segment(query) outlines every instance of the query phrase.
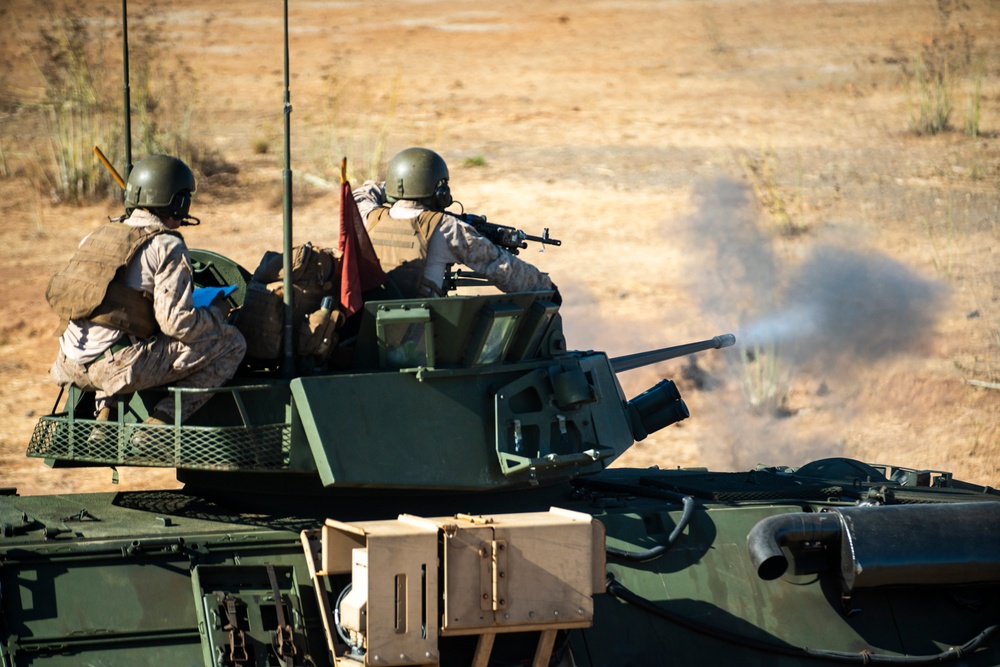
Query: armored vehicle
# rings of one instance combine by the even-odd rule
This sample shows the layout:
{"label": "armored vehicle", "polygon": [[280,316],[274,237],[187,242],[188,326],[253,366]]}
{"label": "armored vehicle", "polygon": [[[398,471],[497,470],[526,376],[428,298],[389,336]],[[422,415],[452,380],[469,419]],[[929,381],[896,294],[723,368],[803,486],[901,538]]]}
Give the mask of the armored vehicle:
{"label": "armored vehicle", "polygon": [[[892,663],[1000,665],[1000,642],[994,638],[1000,606],[1000,493],[955,480],[949,473],[826,458],[795,469],[766,467],[742,472],[608,468],[608,464],[636,441],[688,414],[676,386],[668,380],[627,401],[615,371],[733,342],[731,336],[625,357],[566,349],[559,312],[551,291],[417,299],[371,299],[364,304],[347,368],[317,367],[300,358],[291,377],[279,364],[247,366],[186,424],[150,425],[142,421],[163,392],[197,391],[173,386],[134,394],[110,423],[93,421],[92,396],[71,388],[60,410],[40,418],[27,451],[54,466],[171,466],[185,486],[179,490],[22,497],[10,488],[0,500],[0,657],[4,664],[363,665],[636,665]],[[239,284],[234,300],[246,293],[246,271],[218,254],[196,252],[201,284]]]}
{"label": "armored vehicle", "polygon": [[[123,397],[110,421],[94,420],[94,396],[71,387],[38,422],[26,453],[59,467],[176,467],[181,489],[22,497],[11,487],[0,494],[0,665],[14,665],[395,666],[647,667],[657,665],[823,665],[832,663],[1000,665],[1000,492],[954,479],[948,472],[833,458],[802,465],[727,472],[692,469],[630,469],[610,466],[630,445],[689,415],[676,384],[665,379],[632,399],[624,395],[617,373],[668,358],[733,345],[732,335],[623,357],[569,349],[555,292],[490,293],[409,300],[379,288],[317,353],[247,359],[231,382],[215,390],[163,387]],[[236,286],[229,300],[244,307],[260,289],[247,269],[212,251],[192,252],[200,287]],[[196,390],[213,393],[208,403],[183,424],[144,423],[156,401]],[[286,313],[293,310],[292,289],[284,289]],[[283,262],[292,254],[288,224]]]}

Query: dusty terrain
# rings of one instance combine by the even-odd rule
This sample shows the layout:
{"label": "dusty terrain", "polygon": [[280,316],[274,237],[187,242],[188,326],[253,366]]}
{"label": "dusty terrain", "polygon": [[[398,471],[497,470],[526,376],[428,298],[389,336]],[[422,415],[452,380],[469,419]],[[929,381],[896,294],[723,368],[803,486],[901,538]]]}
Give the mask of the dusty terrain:
{"label": "dusty terrain", "polygon": [[[677,381],[693,416],[634,446],[617,465],[704,466],[739,469],[759,464],[796,466],[827,455],[947,471],[976,484],[1000,485],[1000,29],[996,1],[781,1],[552,0],[326,2],[289,0],[295,242],[335,243],[338,197],[321,183],[337,181],[340,155],[347,155],[356,184],[403,146],[424,145],[438,150],[451,165],[452,190],[467,209],[536,234],[547,226],[563,247],[523,255],[551,274],[563,293],[568,343],[617,355],[735,332],[741,347],[622,374],[629,397],[667,376]],[[39,30],[70,10],[23,0],[7,0],[0,9],[4,70],[0,75],[0,195],[3,207],[0,324],[0,485],[26,494],[174,485],[172,471],[122,469],[118,488],[106,469],[54,471],[22,455],[37,418],[51,409],[58,390],[47,382],[57,322],[42,296],[48,280],[83,235],[119,208],[111,199],[72,204],[54,194],[48,173],[54,153],[47,128]],[[202,163],[194,211],[205,223],[184,233],[190,245],[220,251],[252,269],[266,249],[280,249],[283,98],[281,4],[270,0],[133,2],[132,43],[157,34],[152,84],[166,101],[151,112],[165,122],[185,123],[184,135],[213,158]],[[948,66],[952,129],[935,135],[914,133],[910,115],[919,102],[918,61]],[[117,3],[82,0],[71,10],[106,47],[108,95],[121,93]],[[124,162],[122,147],[103,146],[119,169]],[[971,113],[978,123],[978,137],[961,131]]]}

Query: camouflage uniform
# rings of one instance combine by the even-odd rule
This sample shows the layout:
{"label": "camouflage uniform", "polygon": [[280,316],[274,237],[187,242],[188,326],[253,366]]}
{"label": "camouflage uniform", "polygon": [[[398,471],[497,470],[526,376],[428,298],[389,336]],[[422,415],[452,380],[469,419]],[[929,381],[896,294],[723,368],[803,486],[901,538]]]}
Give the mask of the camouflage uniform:
{"label": "camouflage uniform", "polygon": [[[462,264],[483,275],[504,292],[531,291],[553,289],[553,284],[549,277],[534,266],[490,242],[471,226],[452,215],[446,213],[428,240],[424,279],[441,291],[447,266],[451,264]],[[366,181],[362,186],[354,190],[353,194],[363,220],[369,225],[369,214],[386,203],[384,183]],[[390,215],[397,219],[413,219],[428,209],[415,200],[396,200],[390,210]],[[385,266],[387,272],[394,267]]]}
{"label": "camouflage uniform", "polygon": [[[60,338],[60,352],[50,371],[51,377],[60,385],[74,384],[84,390],[96,392],[99,409],[114,395],[169,384],[182,387],[217,387],[233,376],[245,353],[245,340],[238,330],[224,321],[224,315],[215,307],[195,308],[193,304],[193,278],[190,255],[180,235],[160,234],[151,238],[128,264],[124,273],[127,286],[151,295],[159,331],[146,339],[128,336],[118,329],[85,320],[71,320]],[[182,396],[181,421],[185,420],[212,396],[207,393],[189,393]],[[156,216],[137,208],[125,223],[134,226],[163,225]],[[171,421],[176,415],[173,395],[158,402],[153,410]],[[122,349],[112,352],[113,344],[119,341],[131,343]]]}

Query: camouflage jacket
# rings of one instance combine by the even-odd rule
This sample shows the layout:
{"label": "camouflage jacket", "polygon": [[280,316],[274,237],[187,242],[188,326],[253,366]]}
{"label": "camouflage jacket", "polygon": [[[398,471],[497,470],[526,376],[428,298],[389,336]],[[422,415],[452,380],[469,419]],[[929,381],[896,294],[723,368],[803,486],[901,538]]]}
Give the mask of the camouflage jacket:
{"label": "camouflage jacket", "polygon": [[[550,289],[554,286],[548,276],[529,263],[498,247],[480,234],[472,226],[453,216],[446,213],[431,235],[427,245],[424,278],[440,290],[443,284],[445,272],[449,264],[461,264],[485,276],[503,292],[531,291]],[[363,220],[368,224],[369,214],[386,203],[384,184],[368,181],[355,190],[353,194]],[[399,219],[415,218],[428,209],[417,202],[406,200],[398,200],[390,207],[390,216]]]}
{"label": "camouflage jacket", "polygon": [[[160,333],[154,335],[163,335],[188,343],[216,337],[220,327],[225,325],[221,313],[214,308],[195,308],[193,302],[193,275],[191,261],[186,244],[179,234],[161,234],[154,236],[143,245],[129,262],[124,272],[124,280],[127,287],[142,291],[152,298],[154,314]],[[120,329],[84,319],[73,319],[60,338],[60,347],[67,358],[79,364],[87,364],[102,354],[124,333]],[[157,216],[137,208],[124,223],[138,227],[163,226]],[[179,370],[193,362],[182,355],[173,365]]]}

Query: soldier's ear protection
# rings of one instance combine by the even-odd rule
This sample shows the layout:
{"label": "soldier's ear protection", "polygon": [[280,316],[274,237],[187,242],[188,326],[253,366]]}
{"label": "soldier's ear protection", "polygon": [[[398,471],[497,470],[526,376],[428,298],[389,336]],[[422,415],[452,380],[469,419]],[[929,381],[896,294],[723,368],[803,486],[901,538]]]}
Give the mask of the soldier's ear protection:
{"label": "soldier's ear protection", "polygon": [[[190,226],[200,224],[200,220],[189,215],[189,211],[192,199],[191,192],[187,190],[183,190],[174,194],[167,206],[157,208],[148,210],[161,217],[168,217],[180,221],[181,226]],[[132,212],[127,209],[129,215]]]}
{"label": "soldier's ear protection", "polygon": [[191,193],[185,189],[174,194],[170,202],[167,207],[168,216],[178,220],[188,217],[191,201]]}
{"label": "soldier's ear protection", "polygon": [[444,210],[453,203],[453,200],[447,180],[442,180],[437,185],[432,196],[435,204],[436,210]]}

